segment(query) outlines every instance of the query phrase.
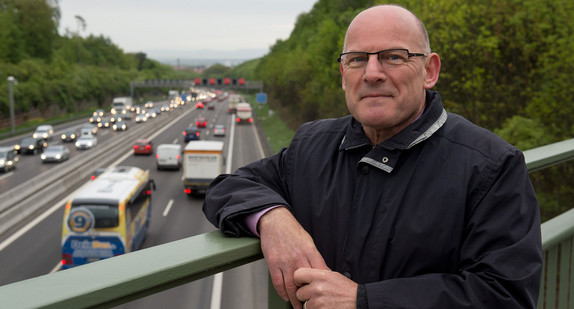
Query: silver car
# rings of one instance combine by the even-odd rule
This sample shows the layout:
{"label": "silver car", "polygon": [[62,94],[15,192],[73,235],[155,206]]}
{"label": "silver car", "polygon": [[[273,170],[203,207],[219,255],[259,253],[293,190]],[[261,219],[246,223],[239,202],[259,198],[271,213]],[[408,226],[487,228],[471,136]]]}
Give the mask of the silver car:
{"label": "silver car", "polygon": [[61,162],[69,159],[70,155],[70,151],[69,150],[66,146],[60,145],[55,145],[53,146],[48,146],[41,155],[41,158],[43,163],[50,162]]}
{"label": "silver car", "polygon": [[14,147],[7,147],[3,148],[0,148],[0,170],[4,172],[7,172],[16,168],[16,164],[18,161],[18,157],[15,152],[13,148]]}
{"label": "silver car", "polygon": [[213,133],[214,136],[225,136],[226,132],[225,126],[221,124],[218,124],[214,126]]}
{"label": "silver car", "polygon": [[89,149],[93,147],[97,144],[97,139],[95,136],[91,135],[82,135],[77,140],[75,144],[76,148],[80,150],[85,149]]}

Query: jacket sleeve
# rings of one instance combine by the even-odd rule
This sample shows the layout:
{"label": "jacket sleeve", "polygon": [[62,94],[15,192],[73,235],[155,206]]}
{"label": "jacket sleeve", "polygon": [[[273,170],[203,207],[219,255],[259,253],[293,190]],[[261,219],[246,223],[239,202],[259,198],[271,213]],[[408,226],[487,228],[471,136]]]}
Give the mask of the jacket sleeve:
{"label": "jacket sleeve", "polygon": [[244,222],[245,216],[275,205],[284,205],[290,208],[286,192],[284,166],[284,162],[287,150],[283,149],[273,156],[259,160],[239,169],[235,173],[219,175],[210,185],[207,191],[203,207],[203,211],[209,221],[229,237],[254,236]]}
{"label": "jacket sleeve", "polygon": [[539,208],[534,191],[530,182],[522,154],[518,152],[507,157],[502,165],[492,171],[493,179],[490,186],[479,188],[483,193],[474,206],[468,208],[465,236],[460,254],[457,273],[428,273],[408,278],[397,278],[366,284],[366,289],[369,308],[505,308],[536,308],[539,291],[542,262],[542,253]]}

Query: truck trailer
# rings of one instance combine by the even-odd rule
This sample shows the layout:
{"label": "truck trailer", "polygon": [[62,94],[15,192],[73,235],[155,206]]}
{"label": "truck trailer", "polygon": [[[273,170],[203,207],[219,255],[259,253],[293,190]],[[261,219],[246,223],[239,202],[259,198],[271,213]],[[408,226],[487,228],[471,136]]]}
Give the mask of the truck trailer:
{"label": "truck trailer", "polygon": [[224,143],[221,141],[210,141],[196,140],[188,142],[184,149],[183,160],[183,172],[184,176],[183,181],[185,193],[190,196],[194,196],[205,191],[213,180],[219,175],[223,173],[223,147]]}
{"label": "truck trailer", "polygon": [[251,104],[243,102],[245,103],[241,103],[237,104],[236,111],[236,122],[239,123],[245,122],[250,123],[252,123],[252,109]]}

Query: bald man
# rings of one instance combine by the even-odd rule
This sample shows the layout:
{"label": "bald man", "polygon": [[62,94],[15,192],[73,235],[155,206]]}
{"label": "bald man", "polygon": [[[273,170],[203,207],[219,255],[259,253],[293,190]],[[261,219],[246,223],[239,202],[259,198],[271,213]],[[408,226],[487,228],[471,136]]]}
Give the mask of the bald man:
{"label": "bald man", "polygon": [[445,111],[440,95],[432,89],[438,80],[441,64],[439,55],[431,51],[427,32],[422,22],[408,10],[395,5],[382,5],[367,9],[356,16],[348,28],[342,53],[339,58],[342,85],[350,115],[337,119],[319,120],[304,124],[297,132],[290,145],[273,156],[250,164],[229,175],[220,175],[209,188],[203,208],[207,218],[227,236],[259,236],[275,290],[296,309],[343,308],[535,308],[539,289],[542,260],[539,208],[521,152],[494,134],[471,123],[462,117]]}

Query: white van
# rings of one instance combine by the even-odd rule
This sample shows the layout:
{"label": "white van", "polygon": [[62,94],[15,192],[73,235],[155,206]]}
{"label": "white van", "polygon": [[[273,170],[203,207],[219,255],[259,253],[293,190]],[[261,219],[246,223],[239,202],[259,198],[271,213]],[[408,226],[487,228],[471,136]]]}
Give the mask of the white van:
{"label": "white van", "polygon": [[182,163],[182,146],[178,144],[161,144],[156,147],[156,165],[158,170],[166,168],[175,169],[180,170]]}

